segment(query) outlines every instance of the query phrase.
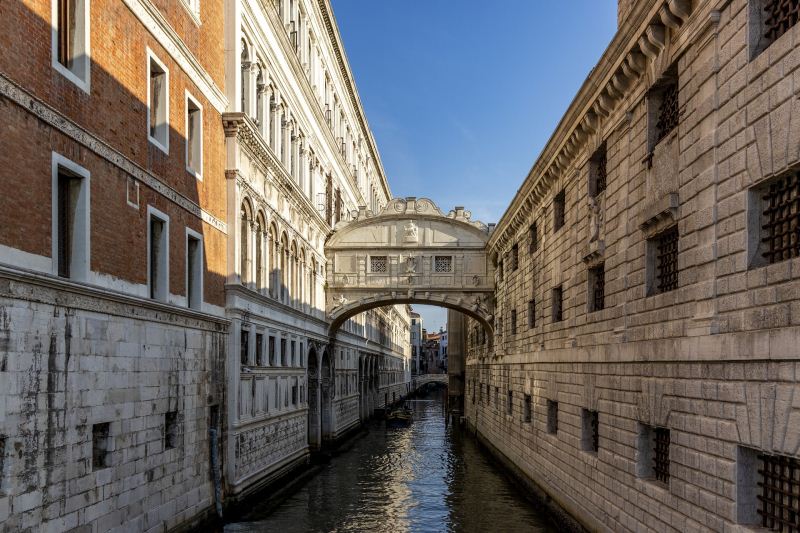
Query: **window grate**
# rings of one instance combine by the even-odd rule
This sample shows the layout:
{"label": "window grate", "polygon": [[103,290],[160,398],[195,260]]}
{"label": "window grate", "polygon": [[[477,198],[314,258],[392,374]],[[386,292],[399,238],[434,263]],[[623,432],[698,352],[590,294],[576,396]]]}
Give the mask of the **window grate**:
{"label": "window grate", "polygon": [[604,265],[599,266],[591,269],[592,287],[592,311],[598,311],[604,309],[604,288],[605,284]]}
{"label": "window grate", "polygon": [[552,318],[553,322],[558,322],[563,320],[563,288],[560,286],[553,289],[552,294]]}
{"label": "window grate", "polygon": [[387,273],[387,265],[388,263],[387,256],[372,256],[370,259],[370,271],[373,273]]}
{"label": "window grate", "polygon": [[537,223],[532,223],[529,228],[529,239],[530,237],[529,246],[529,252],[535,252],[538,248],[538,242]]}
{"label": "window grate", "polygon": [[655,475],[655,479],[664,483],[668,483],[670,475],[669,470],[670,461],[669,457],[670,439],[670,430],[666,428],[654,428],[655,437],[654,442],[653,471]]}
{"label": "window grate", "polygon": [[658,118],[656,124],[656,144],[664,138],[678,125],[679,119],[678,84],[673,83],[665,88],[661,94],[661,101],[658,110]]}
{"label": "window grate", "polygon": [[767,0],[764,5],[765,16],[765,37],[771,42],[777,39],[796,24],[800,18],[800,0]]}
{"label": "window grate", "polygon": [[659,292],[664,292],[673,290],[678,288],[678,240],[679,236],[677,226],[661,234],[657,239],[657,263],[658,267],[657,276],[657,285]]}
{"label": "window grate", "polygon": [[762,254],[771,264],[787,259],[800,256],[800,173],[795,173],[772,182],[763,197],[763,209],[762,228],[767,236],[762,240],[767,244],[766,251]]}
{"label": "window grate", "polygon": [[607,183],[607,151],[605,142],[597,151],[594,157],[595,172],[594,181],[594,189],[591,194],[594,196],[601,194],[606,189]]}
{"label": "window grate", "polygon": [[434,269],[436,273],[447,273],[452,272],[452,256],[435,256],[434,261]]}
{"label": "window grate", "polygon": [[800,533],[800,460],[791,457],[765,454],[758,457],[761,462],[760,475],[763,481],[759,482],[761,489],[758,512],[761,517],[761,525],[772,530],[787,533]]}
{"label": "window grate", "polygon": [[589,415],[590,419],[590,425],[592,441],[591,442],[592,447],[592,451],[596,452],[599,451],[599,415],[597,411],[590,411]]}

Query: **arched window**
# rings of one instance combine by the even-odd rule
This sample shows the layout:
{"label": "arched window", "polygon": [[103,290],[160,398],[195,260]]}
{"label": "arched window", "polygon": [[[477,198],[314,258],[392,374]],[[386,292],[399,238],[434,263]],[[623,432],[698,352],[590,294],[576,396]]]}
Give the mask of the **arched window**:
{"label": "arched window", "polygon": [[269,286],[270,296],[274,298],[279,298],[279,282],[280,278],[279,267],[280,256],[279,247],[279,243],[277,229],[274,224],[271,224],[269,231],[269,244],[270,248],[269,257],[269,276],[270,274]]}
{"label": "arched window", "polygon": [[256,94],[255,111],[253,114],[255,120],[258,125],[260,130],[262,129],[264,122],[264,106],[263,102],[265,85],[263,72],[261,66],[257,64],[256,69]]}
{"label": "arched window", "polygon": [[281,237],[280,246],[280,274],[281,278],[280,291],[280,300],[285,303],[287,302],[288,298],[289,276],[289,254],[290,252],[288,240],[286,233],[283,233]]}
{"label": "arched window", "polygon": [[255,233],[255,241],[256,251],[255,256],[256,284],[256,288],[260,291],[265,288],[266,281],[264,272],[265,260],[264,254],[266,235],[266,228],[263,213],[259,212],[256,220]]}
{"label": "arched window", "polygon": [[316,299],[316,284],[317,264],[316,260],[313,256],[311,259],[311,267],[309,273],[309,298],[312,309],[315,309],[317,304]]}
{"label": "arched window", "polygon": [[306,255],[305,250],[301,247],[300,252],[298,274],[298,302],[302,308],[307,302],[307,298],[305,286],[306,286]]}
{"label": "arched window", "polygon": [[290,303],[295,307],[299,297],[297,280],[298,266],[298,252],[296,242],[292,240],[290,247],[290,256],[289,254],[290,266],[289,293]]}
{"label": "arched window", "polygon": [[240,279],[243,284],[247,284],[251,282],[251,272],[250,249],[252,216],[249,204],[246,199],[241,205],[240,218]]}
{"label": "arched window", "polygon": [[242,38],[241,45],[242,50],[241,53],[241,111],[248,114],[251,113],[250,103],[251,67],[251,61],[249,47],[246,41]]}

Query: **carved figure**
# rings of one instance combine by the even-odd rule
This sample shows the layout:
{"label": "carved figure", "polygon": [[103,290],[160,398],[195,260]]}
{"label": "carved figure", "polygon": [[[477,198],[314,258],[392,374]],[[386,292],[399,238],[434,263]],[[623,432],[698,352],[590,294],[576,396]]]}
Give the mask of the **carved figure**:
{"label": "carved figure", "polygon": [[599,239],[600,233],[604,218],[602,210],[599,203],[595,197],[589,197],[589,241],[593,242]]}
{"label": "carved figure", "polygon": [[474,275],[472,279],[473,283],[475,286],[479,286],[480,284],[480,278],[478,275]]}
{"label": "carved figure", "polygon": [[410,220],[404,227],[404,242],[409,243],[414,243],[418,242],[419,238],[418,233],[418,228],[414,222]]}
{"label": "carved figure", "polygon": [[410,256],[408,256],[406,260],[406,273],[408,274],[412,274],[416,273],[416,257]]}

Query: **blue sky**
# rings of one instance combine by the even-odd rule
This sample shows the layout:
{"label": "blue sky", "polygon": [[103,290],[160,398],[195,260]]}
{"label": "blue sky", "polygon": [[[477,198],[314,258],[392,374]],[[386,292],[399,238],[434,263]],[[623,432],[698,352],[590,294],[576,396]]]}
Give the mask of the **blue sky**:
{"label": "blue sky", "polygon": [[[460,204],[473,212],[473,219],[496,223],[505,210],[585,78],[609,43],[616,28],[616,2],[612,0],[571,0],[563,3],[539,0],[331,0],[358,90],[394,196],[430,197],[445,212]],[[446,322],[444,310],[415,306],[421,311],[430,332]]]}

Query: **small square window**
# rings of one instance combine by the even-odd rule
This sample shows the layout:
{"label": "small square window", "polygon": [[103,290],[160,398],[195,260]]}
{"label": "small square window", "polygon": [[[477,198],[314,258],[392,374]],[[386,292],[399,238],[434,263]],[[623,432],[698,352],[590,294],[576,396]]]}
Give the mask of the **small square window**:
{"label": "small square window", "polygon": [[560,285],[552,289],[552,322],[559,322],[563,320],[563,286]]}
{"label": "small square window", "polygon": [[750,220],[749,227],[751,234],[749,247],[755,252],[751,254],[751,266],[755,267],[779,262],[800,256],[800,210],[797,205],[800,201],[800,172],[794,170],[787,174],[771,179],[751,189],[750,196]]}
{"label": "small square window", "polygon": [[668,485],[670,476],[670,432],[668,428],[652,426],[645,424],[640,424],[639,436],[637,443],[638,458],[637,463],[637,475],[642,478],[654,480]]}
{"label": "small square window", "polygon": [[561,229],[565,224],[565,191],[563,190],[556,194],[553,200],[553,229],[554,233]]}
{"label": "small square window", "polygon": [[649,287],[648,294],[656,294],[671,291],[677,289],[679,285],[678,257],[679,251],[679,235],[677,225],[648,240],[647,244],[648,282]]}
{"label": "small square window", "polygon": [[558,430],[558,402],[551,400],[547,400],[547,432],[550,434],[557,434]]}
{"label": "small square window", "polygon": [[448,273],[452,272],[452,256],[434,256],[434,269],[435,273]]}
{"label": "small square window", "polygon": [[100,423],[92,425],[92,466],[94,471],[108,467],[110,462],[109,457],[111,448],[110,439],[110,423]]}
{"label": "small square window", "polygon": [[370,272],[375,273],[387,273],[388,269],[388,260],[387,256],[370,256]]}
{"label": "small square window", "polygon": [[586,409],[585,408],[581,410],[582,433],[581,444],[581,449],[585,451],[597,453],[599,449],[599,415],[597,411]]}

